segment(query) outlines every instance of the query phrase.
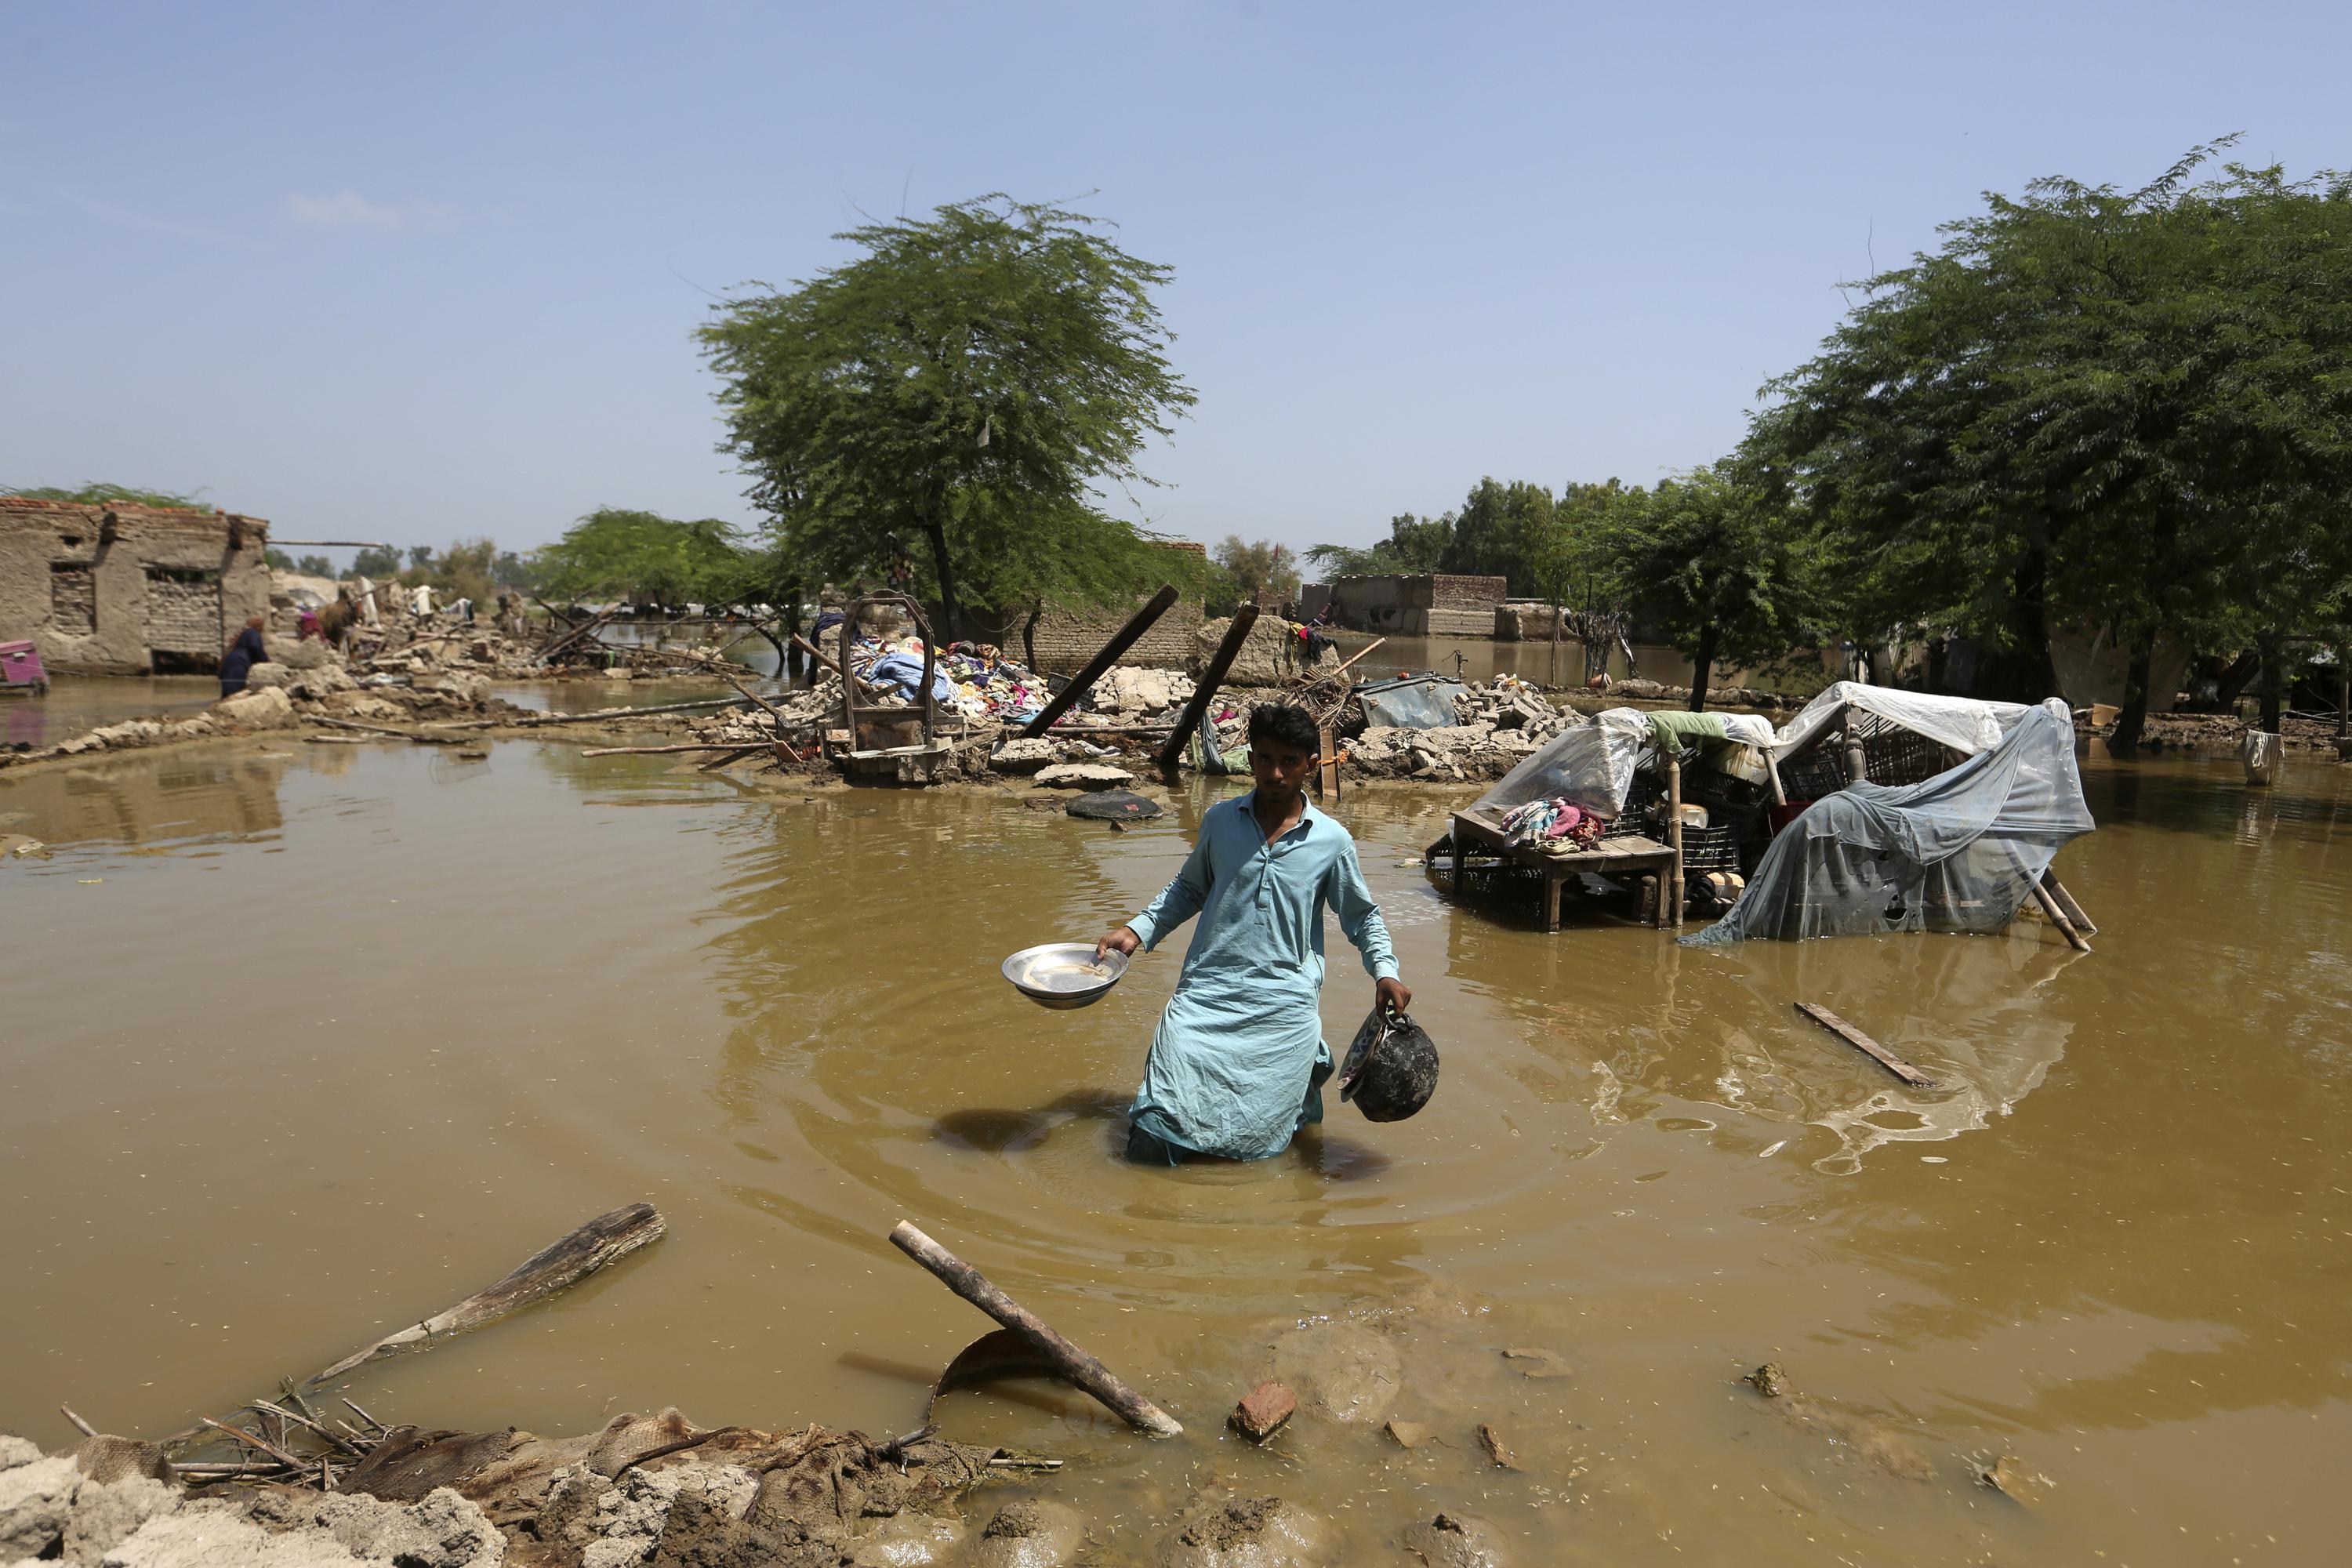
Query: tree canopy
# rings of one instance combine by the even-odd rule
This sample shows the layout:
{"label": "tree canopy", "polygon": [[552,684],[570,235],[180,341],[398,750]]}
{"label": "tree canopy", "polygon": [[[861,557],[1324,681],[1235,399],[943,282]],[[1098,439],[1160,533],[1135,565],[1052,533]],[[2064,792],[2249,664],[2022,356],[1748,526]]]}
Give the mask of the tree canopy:
{"label": "tree canopy", "polygon": [[98,506],[118,502],[162,508],[213,510],[212,504],[202,499],[203,491],[186,494],[92,481],[76,488],[43,487],[22,489],[0,488],[0,492],[31,499]]}
{"label": "tree canopy", "polygon": [[1390,521],[1390,537],[1363,549],[1325,542],[1310,547],[1304,554],[1327,579],[1348,575],[1418,574],[1437,572],[1454,536],[1454,514],[1451,511],[1435,518],[1418,517],[1411,513],[1397,514]]}
{"label": "tree canopy", "polygon": [[864,254],[787,291],[763,289],[721,304],[698,336],[718,375],[730,450],[756,479],[751,490],[789,552],[830,574],[848,579],[881,567],[906,541],[950,629],[966,598],[1001,610],[1043,598],[1108,603],[1168,574],[1171,557],[1146,531],[1103,510],[1101,491],[1152,483],[1139,466],[1144,445],[1164,436],[1195,395],[1173,372],[1155,294],[1171,270],[1126,253],[1095,218],[996,195],[938,208],[929,218],[866,225],[841,236]]}
{"label": "tree canopy", "polygon": [[1212,552],[1212,560],[1229,580],[1223,587],[1223,604],[1212,603],[1212,609],[1221,612],[1234,604],[1253,601],[1260,591],[1270,591],[1286,600],[1296,598],[1301,586],[1297,558],[1287,546],[1270,541],[1244,542],[1238,535],[1229,534]]}
{"label": "tree canopy", "polygon": [[1942,248],[1880,276],[1816,358],[1773,384],[1744,451],[1751,466],[1822,533],[1853,626],[1875,631],[1924,623],[1966,634],[1980,645],[1979,693],[2035,700],[2057,689],[2049,638],[2060,623],[2114,633],[2130,649],[2143,702],[2148,653],[2159,626],[2218,649],[2341,621],[2352,559],[2352,180],[2331,173],[2292,183],[2278,170],[2228,164],[2220,179],[2191,186],[2189,175],[2217,150],[2201,147],[2137,193],[2053,178],[2035,182],[2020,199],[1989,195],[1986,212],[1946,226]]}
{"label": "tree canopy", "polygon": [[583,516],[556,542],[535,553],[535,565],[544,591],[567,597],[629,597],[660,604],[732,603],[747,577],[745,552],[734,526],[716,519],[677,521],[650,511],[606,507]]}

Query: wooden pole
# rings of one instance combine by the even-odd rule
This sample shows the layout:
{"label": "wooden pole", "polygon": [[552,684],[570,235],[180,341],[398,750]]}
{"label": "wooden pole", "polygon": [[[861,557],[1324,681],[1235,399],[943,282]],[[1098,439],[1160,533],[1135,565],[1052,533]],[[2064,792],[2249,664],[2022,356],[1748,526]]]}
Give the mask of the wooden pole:
{"label": "wooden pole", "polygon": [[610,719],[696,711],[705,710],[743,706],[743,699],[740,697],[715,699],[638,707],[610,708],[589,711],[534,714],[509,721],[515,727],[534,727],[551,724],[601,721]]}
{"label": "wooden pole", "polygon": [[2037,881],[2032,889],[2034,898],[2050,921],[2076,951],[2087,953],[2093,951],[2089,943],[2072,923],[2045,886]]}
{"label": "wooden pole", "polygon": [[1120,1381],[1099,1362],[1013,1300],[980,1273],[911,1225],[901,1220],[889,1235],[890,1242],[929,1271],[953,1292],[1020,1335],[1053,1364],[1060,1374],[1139,1429],[1164,1436],[1181,1434],[1182,1426]]}
{"label": "wooden pole", "polygon": [[1185,744],[1198,728],[1213,699],[1255,626],[1259,612],[1255,605],[1240,605],[1227,633],[1206,667],[1192,695],[1180,715],[1175,728],[1155,759],[1163,773],[1174,773]]}
{"label": "wooden pole", "polygon": [[1773,803],[1783,806],[1788,804],[1785,789],[1777,767],[1777,762],[1771,748],[1765,747],[1762,752],[1768,773]]}
{"label": "wooden pole", "polygon": [[1684,924],[1685,900],[1681,777],[1678,753],[1670,745],[1666,751],[1669,816],[1669,841],[1672,856],[1668,892],[1671,918],[1667,923],[1678,928]]}
{"label": "wooden pole", "polygon": [[2056,878],[2053,869],[2044,871],[2042,885],[2048,890],[2058,906],[2080,932],[2086,937],[2097,934],[2097,928],[2065,888]]}
{"label": "wooden pole", "polygon": [[1800,1002],[1794,1005],[1800,1013],[1871,1057],[1906,1083],[1921,1088],[1934,1088],[1932,1079],[1827,1009],[1818,1005]]}
{"label": "wooden pole", "polygon": [[299,722],[379,734],[406,740],[419,744],[458,745],[467,743],[465,737],[454,735],[426,735],[394,728],[313,714],[299,715]]}
{"label": "wooden pole", "polygon": [[1842,710],[1845,769],[1849,784],[1867,781],[1866,758],[1861,738],[1855,728],[1854,709],[1849,704]]}
{"label": "wooden pole", "polygon": [[1319,726],[1318,766],[1318,793],[1327,803],[1338,803],[1340,787],[1339,756],[1332,726],[1328,723]]}
{"label": "wooden pole", "polygon": [[[1164,584],[1102,647],[1080,672],[1021,732],[1024,738],[1041,737],[1062,714],[1075,702],[1178,600],[1178,591],[1173,584]],[[1255,607],[1244,607],[1254,619]]]}

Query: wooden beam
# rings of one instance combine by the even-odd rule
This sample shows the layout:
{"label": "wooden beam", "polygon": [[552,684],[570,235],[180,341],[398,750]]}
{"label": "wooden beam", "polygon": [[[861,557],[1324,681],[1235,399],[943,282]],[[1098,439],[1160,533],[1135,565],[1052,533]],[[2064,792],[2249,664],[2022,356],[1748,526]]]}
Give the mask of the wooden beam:
{"label": "wooden beam", "polygon": [[1934,1088],[1932,1079],[1825,1008],[1814,1004],[1801,1002],[1795,1004],[1797,1011],[1872,1058],[1906,1083],[1917,1088]]}
{"label": "wooden beam", "polygon": [[2043,884],[2037,882],[2032,889],[2032,894],[2046,918],[2061,933],[2074,950],[2087,953],[2093,951],[2089,943],[2074,925]]}
{"label": "wooden beam", "polygon": [[1193,694],[1180,715],[1173,731],[1158,754],[1156,761],[1162,773],[1174,773],[1187,742],[1198,728],[1213,699],[1255,626],[1259,611],[1254,604],[1240,606],[1224,637],[1203,671]]}
{"label": "wooden beam", "polygon": [[1665,750],[1667,768],[1669,818],[1669,847],[1672,852],[1669,883],[1670,919],[1661,922],[1679,929],[1685,922],[1685,897],[1681,775],[1678,752],[1670,744]]}
{"label": "wooden beam", "polygon": [[1173,584],[1164,584],[1103,646],[1080,672],[1021,732],[1025,739],[1042,736],[1149,628],[1178,600],[1178,591]]}
{"label": "wooden beam", "polygon": [[2086,937],[2097,934],[2097,928],[2055,876],[2053,870],[2045,870],[2042,885],[2048,890],[2058,906],[2080,932]]}
{"label": "wooden beam", "polygon": [[979,1272],[910,1224],[900,1221],[888,1236],[891,1242],[963,1299],[1022,1337],[1050,1362],[1060,1374],[1139,1429],[1166,1436],[1182,1433],[1181,1425],[1119,1380],[1102,1363],[1018,1304]]}

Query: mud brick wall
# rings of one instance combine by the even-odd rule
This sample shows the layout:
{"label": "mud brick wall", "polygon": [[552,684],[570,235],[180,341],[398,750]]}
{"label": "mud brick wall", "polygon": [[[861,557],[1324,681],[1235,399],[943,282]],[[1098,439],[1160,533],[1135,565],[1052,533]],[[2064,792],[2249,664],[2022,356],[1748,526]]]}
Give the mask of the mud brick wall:
{"label": "mud brick wall", "polygon": [[148,646],[150,649],[199,655],[218,652],[227,639],[221,620],[221,595],[218,582],[204,580],[185,581],[152,567],[148,572]]}
{"label": "mud brick wall", "polygon": [[[1035,658],[1041,668],[1071,673],[1086,663],[1144,602],[1139,598],[1135,606],[1115,610],[1073,610],[1049,605],[1040,618],[1034,635]],[[1193,663],[1195,637],[1202,622],[1202,603],[1179,599],[1121,658],[1119,663],[1147,668],[1188,668]],[[1003,647],[1015,658],[1022,657],[1022,624],[1018,619],[1006,629]]]}
{"label": "mud brick wall", "polygon": [[190,509],[152,508],[124,503],[100,506],[0,495],[0,640],[31,639],[52,673],[146,673],[158,652],[200,661],[218,658],[231,630],[269,607],[269,578],[264,557],[268,523],[261,519]]}
{"label": "mud brick wall", "polygon": [[1446,574],[1434,574],[1429,578],[1430,596],[1424,603],[1432,609],[1455,611],[1474,610],[1491,613],[1493,606],[1501,604],[1507,596],[1507,579],[1501,576],[1478,576]]}

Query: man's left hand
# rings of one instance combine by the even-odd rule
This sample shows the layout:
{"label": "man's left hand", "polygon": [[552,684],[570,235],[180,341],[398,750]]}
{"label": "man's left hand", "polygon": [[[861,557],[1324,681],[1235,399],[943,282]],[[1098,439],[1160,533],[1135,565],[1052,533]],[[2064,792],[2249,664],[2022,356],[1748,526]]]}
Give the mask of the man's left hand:
{"label": "man's left hand", "polygon": [[1398,978],[1382,978],[1377,981],[1375,1010],[1382,1014],[1392,1013],[1401,1015],[1407,1012],[1413,993]]}

